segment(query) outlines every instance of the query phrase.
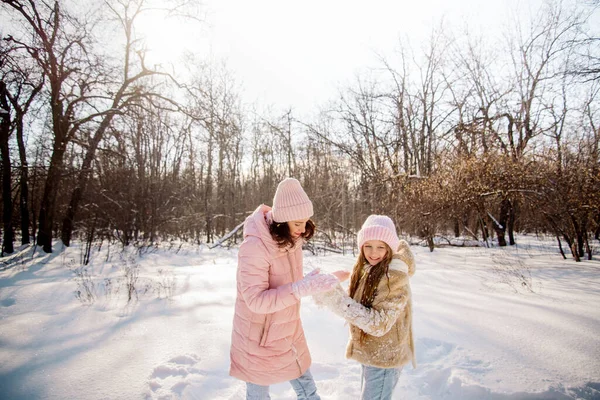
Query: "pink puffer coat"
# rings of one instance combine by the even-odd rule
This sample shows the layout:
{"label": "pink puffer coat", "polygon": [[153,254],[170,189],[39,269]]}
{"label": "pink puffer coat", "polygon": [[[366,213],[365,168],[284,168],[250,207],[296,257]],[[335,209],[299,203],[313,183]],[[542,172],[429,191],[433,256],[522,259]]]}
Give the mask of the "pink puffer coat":
{"label": "pink puffer coat", "polygon": [[230,375],[241,380],[260,385],[269,385],[298,378],[310,367],[311,361],[300,318],[300,301],[293,295],[291,283],[303,278],[303,262],[301,240],[293,248],[280,249],[269,233],[265,215],[271,208],[262,204],[246,219],[244,227],[244,241],[240,247],[238,256],[237,289],[230,356]]}

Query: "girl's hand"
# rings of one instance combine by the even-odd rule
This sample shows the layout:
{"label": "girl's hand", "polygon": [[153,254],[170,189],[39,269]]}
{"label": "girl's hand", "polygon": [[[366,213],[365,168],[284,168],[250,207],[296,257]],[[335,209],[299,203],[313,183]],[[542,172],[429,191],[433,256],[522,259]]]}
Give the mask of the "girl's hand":
{"label": "girl's hand", "polygon": [[336,276],[340,282],[344,282],[346,280],[350,278],[351,274],[350,272],[343,270],[339,270],[332,273],[332,274]]}

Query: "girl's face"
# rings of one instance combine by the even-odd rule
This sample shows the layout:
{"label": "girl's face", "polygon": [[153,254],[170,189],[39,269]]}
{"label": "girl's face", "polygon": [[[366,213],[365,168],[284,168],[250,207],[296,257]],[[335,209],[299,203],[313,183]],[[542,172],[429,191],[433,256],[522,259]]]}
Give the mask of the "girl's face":
{"label": "girl's face", "polygon": [[291,235],[293,239],[297,239],[305,232],[306,224],[307,223],[309,219],[305,219],[292,221],[288,221],[287,223],[289,228],[290,234]]}
{"label": "girl's face", "polygon": [[386,258],[387,252],[387,246],[385,242],[377,240],[368,240],[363,245],[363,253],[368,262],[371,266],[375,266],[384,259]]}

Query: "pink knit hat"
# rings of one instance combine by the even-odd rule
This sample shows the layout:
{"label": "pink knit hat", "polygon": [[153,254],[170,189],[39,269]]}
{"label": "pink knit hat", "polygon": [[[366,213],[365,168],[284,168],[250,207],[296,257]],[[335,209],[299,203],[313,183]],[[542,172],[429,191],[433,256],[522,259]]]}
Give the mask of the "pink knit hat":
{"label": "pink knit hat", "polygon": [[279,183],[273,201],[272,213],[273,221],[280,223],[283,222],[298,220],[309,218],[313,215],[313,207],[312,203],[303,189],[299,181],[293,178],[287,178]]}
{"label": "pink knit hat", "polygon": [[379,240],[385,242],[391,249],[394,253],[398,251],[400,240],[397,235],[395,226],[393,222],[389,217],[382,215],[370,215],[365,221],[357,235],[359,249],[361,249],[365,242],[371,240]]}

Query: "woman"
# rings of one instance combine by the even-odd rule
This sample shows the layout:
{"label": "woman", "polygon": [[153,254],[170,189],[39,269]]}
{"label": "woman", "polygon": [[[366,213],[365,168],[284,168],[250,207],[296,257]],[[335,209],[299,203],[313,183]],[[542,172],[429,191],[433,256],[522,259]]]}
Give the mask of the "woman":
{"label": "woman", "polygon": [[309,371],[311,359],[300,319],[300,298],[333,289],[339,282],[335,275],[322,274],[317,270],[303,278],[303,264],[302,243],[314,235],[315,225],[310,219],[313,214],[312,203],[298,181],[288,177],[278,185],[273,201],[273,208],[261,204],[246,220],[244,226],[244,240],[240,247],[238,255],[237,290],[230,356],[230,375],[246,382],[246,396],[248,400],[269,399],[269,385],[289,380],[300,399],[319,400],[314,380]]}

